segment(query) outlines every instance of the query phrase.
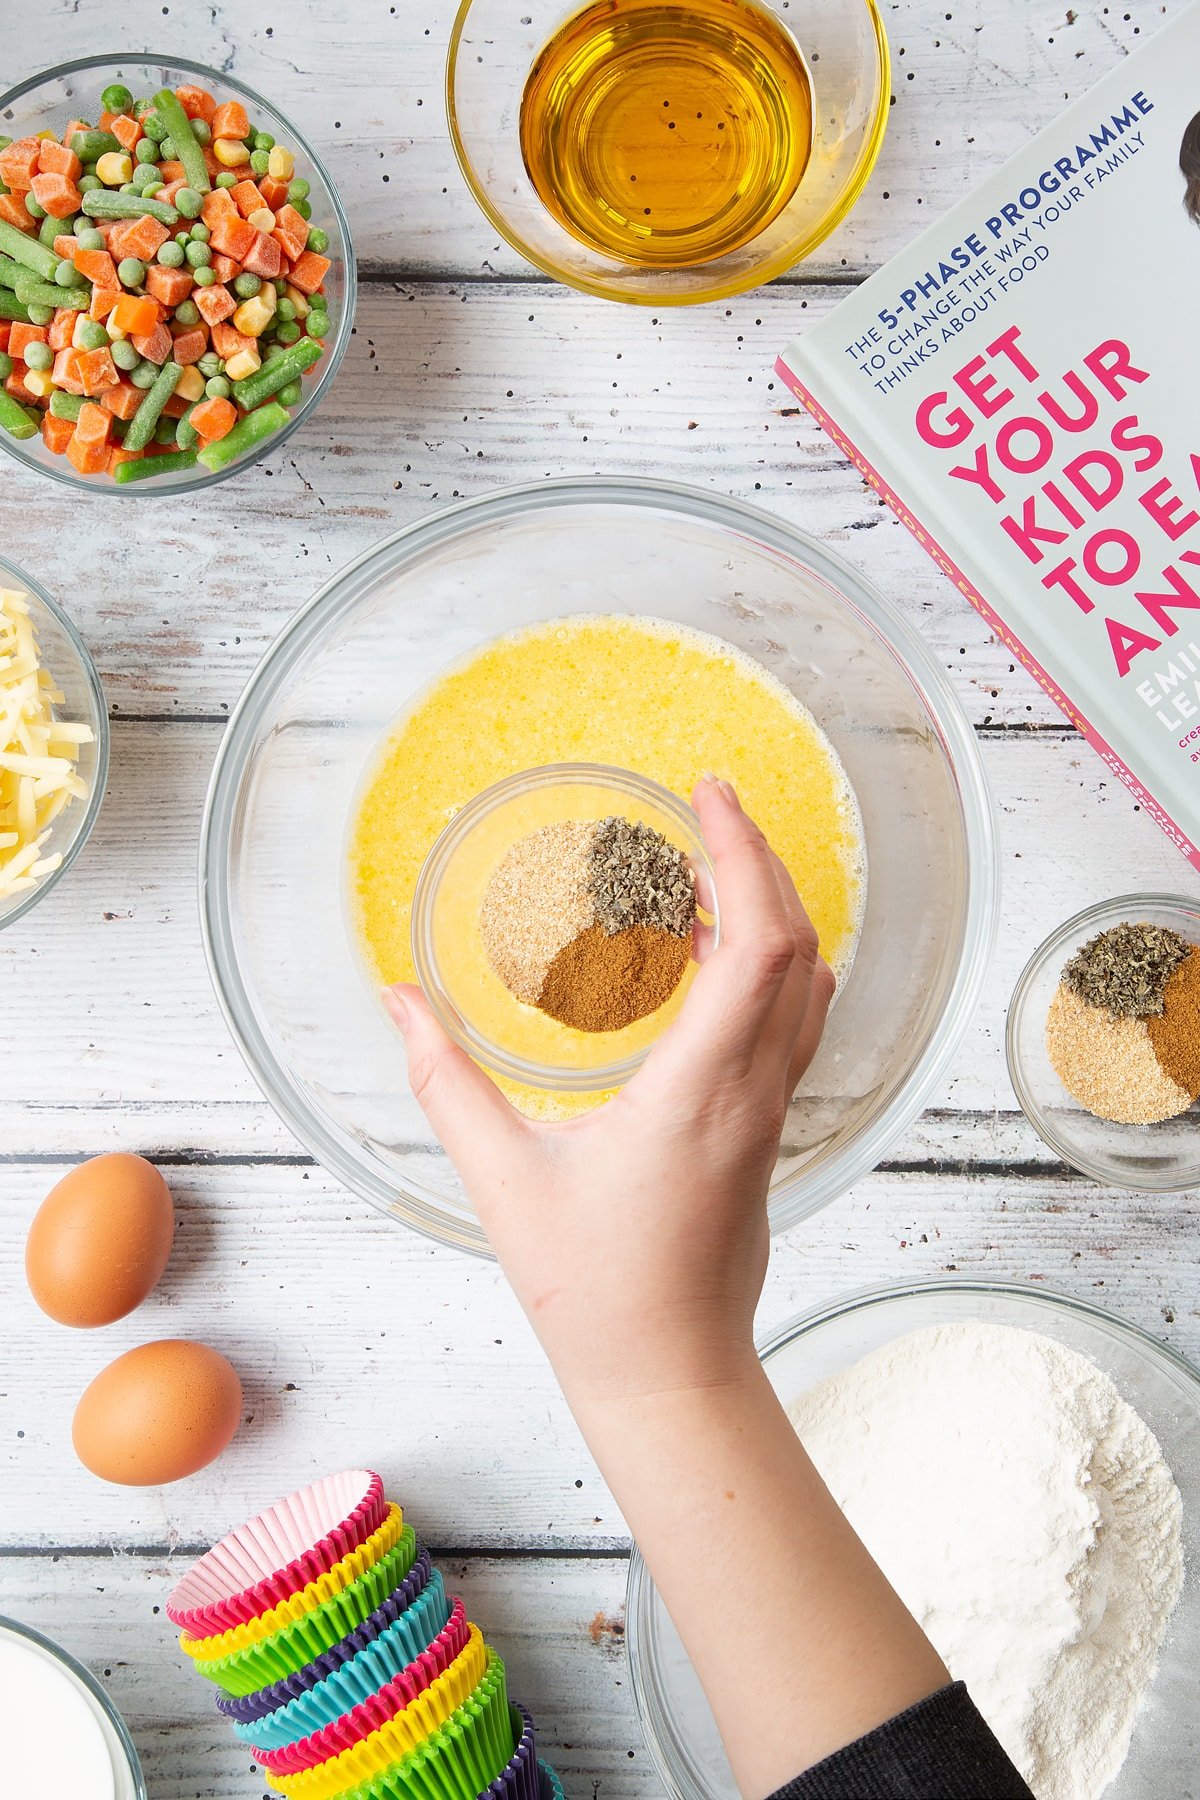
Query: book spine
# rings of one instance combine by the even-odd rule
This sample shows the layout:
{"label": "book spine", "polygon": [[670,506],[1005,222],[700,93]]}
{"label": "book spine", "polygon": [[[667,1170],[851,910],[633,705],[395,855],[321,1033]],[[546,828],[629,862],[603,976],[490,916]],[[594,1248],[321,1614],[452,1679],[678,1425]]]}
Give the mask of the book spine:
{"label": "book spine", "polygon": [[775,370],[827,435],[891,509],[940,568],[1035,679],[1075,727],[1133,794],[1135,799],[1196,868],[1200,870],[1200,848],[1192,842],[1013,631],[956,562],[805,385],[782,356],[776,361]]}

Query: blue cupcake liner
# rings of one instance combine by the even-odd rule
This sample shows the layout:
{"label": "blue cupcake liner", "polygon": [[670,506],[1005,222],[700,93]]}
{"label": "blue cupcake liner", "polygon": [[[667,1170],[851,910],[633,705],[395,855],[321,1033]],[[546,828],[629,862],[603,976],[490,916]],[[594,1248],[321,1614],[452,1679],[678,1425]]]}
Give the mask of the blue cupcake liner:
{"label": "blue cupcake liner", "polygon": [[424,1591],[379,1635],[365,1642],[357,1652],[313,1687],[261,1719],[251,1723],[233,1722],[237,1736],[259,1750],[283,1749],[331,1725],[356,1706],[372,1698],[422,1654],[445,1627],[452,1611],[440,1571],[434,1571]]}
{"label": "blue cupcake liner", "polygon": [[[299,1669],[271,1684],[244,1696],[218,1695],[217,1704],[219,1710],[236,1723],[249,1724],[266,1717],[313,1688],[348,1663],[399,1620],[420,1598],[435,1577],[428,1550],[422,1549],[405,1579],[366,1620],[329,1649]],[[428,1640],[417,1650],[427,1647]]]}
{"label": "blue cupcake liner", "polygon": [[539,1765],[541,1780],[540,1800],[565,1800],[565,1792],[560,1778],[552,1767],[543,1761]]}

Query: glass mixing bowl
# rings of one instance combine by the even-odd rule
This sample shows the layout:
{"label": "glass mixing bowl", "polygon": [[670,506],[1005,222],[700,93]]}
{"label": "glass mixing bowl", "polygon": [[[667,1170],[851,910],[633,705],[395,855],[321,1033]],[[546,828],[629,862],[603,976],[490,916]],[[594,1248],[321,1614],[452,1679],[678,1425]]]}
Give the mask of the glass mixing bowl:
{"label": "glass mixing bowl", "polygon": [[165,58],[148,54],[101,55],[70,61],[20,83],[0,96],[0,124],[8,137],[17,138],[48,130],[57,136],[74,114],[93,121],[99,117],[101,90],[115,82],[125,83],[136,96],[197,82],[222,100],[234,97],[244,102],[252,125],[268,129],[278,142],[296,152],[296,174],[310,181],[311,225],[326,231],[332,264],[325,281],[331,330],[314,378],[305,375],[301,402],[291,409],[288,425],[216,473],[199,467],[123,485],[106,476],[80,476],[67,459],[48,450],[40,434],[18,441],[0,429],[0,445],[21,463],[74,488],[120,499],[162,493],[182,494],[209,487],[274,452],[316,408],[335,376],[350,341],[356,301],[356,266],[347,218],[327,170],[302,134],[276,107],[232,76],[179,57]]}
{"label": "glass mixing bowl", "polygon": [[1047,1015],[1065,963],[1091,938],[1123,922],[1150,923],[1200,945],[1200,903],[1184,896],[1151,893],[1119,896],[1093,906],[1068,919],[1037,948],[1017,981],[1007,1015],[1006,1048],[1010,1080],[1023,1111],[1044,1142],[1070,1165],[1096,1181],[1141,1193],[1180,1192],[1200,1184],[1200,1141],[1195,1108],[1174,1119],[1151,1125],[1119,1124],[1093,1116],[1067,1092],[1050,1062],[1045,1036]]}
{"label": "glass mixing bowl", "polygon": [[61,881],[86,844],[103,803],[109,767],[110,730],[103,690],[89,651],[74,624],[40,584],[13,563],[0,558],[0,587],[23,591],[27,597],[43,666],[65,698],[54,706],[59,718],[91,726],[93,743],[80,746],[76,770],[89,789],[86,797],[75,798],[54,821],[47,851],[63,855],[61,864],[34,888],[0,900],[0,930],[15,923],[40,903]]}
{"label": "glass mixing bowl", "polygon": [[233,1034],[262,1088],[304,1144],[349,1187],[399,1219],[447,1243],[486,1254],[486,1241],[456,1177],[409,1092],[402,1041],[363,980],[345,914],[345,835],[365,770],[400,711],[446,667],[494,636],[566,614],[648,614],[725,638],[798,694],[831,742],[859,799],[869,868],[860,944],[815,1062],[791,1107],[772,1191],[772,1226],[783,1230],[827,1203],[877,1162],[931,1094],[974,1010],[992,944],[998,874],[992,807],[973,734],[938,663],[895,609],[843,560],[778,519],[725,498],[665,483],[586,479],[517,487],[445,510],[387,539],[336,575],[286,627],[254,675],[225,733],[210,788],[201,841],[201,917],[214,983]]}
{"label": "glass mixing bowl", "polygon": [[684,269],[637,267],[594,251],[560,224],[544,206],[526,170],[520,139],[520,108],[527,76],[544,43],[582,5],[582,0],[531,0],[517,8],[502,0],[462,0],[452,31],[446,73],[446,100],[451,139],[465,179],[488,220],[517,251],[554,278],[601,297],[658,306],[722,299],[768,281],[810,254],[848,214],[866,183],[882,146],[890,99],[890,62],[883,22],[873,0],[826,0],[797,16],[786,0],[759,0],[759,4],[794,36],[807,64],[813,91],[813,145],[808,165],[790,202],[756,237],[721,258]]}
{"label": "glass mixing bowl", "polygon": [[[764,1366],[783,1403],[901,1336],[927,1326],[971,1322],[1018,1327],[1054,1338],[1099,1365],[1156,1435],[1182,1495],[1184,1563],[1190,1572],[1168,1629],[1158,1670],[1139,1717],[1127,1760],[1104,1800],[1154,1800],[1191,1792],[1200,1753],[1200,1720],[1195,1707],[1195,1669],[1200,1653],[1200,1590],[1193,1577],[1200,1551],[1200,1372],[1154,1338],[1088,1302],[1029,1286],[963,1278],[917,1282],[852,1294],[803,1314],[774,1333],[760,1348]],[[737,1800],[738,1792],[701,1687],[636,1548],[631,1561],[627,1600],[627,1642],[633,1688],[649,1749],[666,1790],[673,1800]]]}
{"label": "glass mixing bowl", "polygon": [[47,1683],[45,1668],[33,1689],[58,1709],[56,1714],[31,1715],[5,1710],[6,1776],[11,1776],[14,1756],[19,1772],[28,1772],[34,1786],[21,1785],[21,1800],[48,1800],[76,1787],[62,1778],[82,1773],[61,1765],[76,1731],[87,1746],[89,1783],[86,1792],[110,1792],[113,1800],[148,1800],[139,1758],[126,1724],[104,1689],[88,1669],[48,1637],[19,1622],[0,1615],[0,1671],[13,1686],[6,1689],[6,1701],[14,1695],[21,1670],[48,1664],[59,1680]]}

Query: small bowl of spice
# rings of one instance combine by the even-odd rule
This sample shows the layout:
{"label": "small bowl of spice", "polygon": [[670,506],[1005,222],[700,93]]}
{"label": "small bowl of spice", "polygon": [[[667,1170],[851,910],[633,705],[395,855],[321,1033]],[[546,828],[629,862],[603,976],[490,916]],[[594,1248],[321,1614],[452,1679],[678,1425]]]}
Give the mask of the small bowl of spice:
{"label": "small bowl of spice", "polygon": [[630,1078],[681,1006],[701,953],[716,944],[719,928],[713,871],[692,808],[657,783],[623,769],[583,763],[548,766],[514,775],[487,789],[458,812],[431,849],[415,888],[412,916],[413,955],[419,981],[437,1016],[452,1037],[491,1073],[530,1086],[562,1092],[592,1092],[618,1087]]}
{"label": "small bowl of spice", "polygon": [[1180,1191],[1200,1183],[1200,1139],[1194,1105],[1200,1094],[1200,903],[1173,894],[1122,895],[1071,917],[1037,949],[1017,983],[1008,1013],[1007,1053],[1010,1076],[1021,1107],[1043,1140],[1077,1170],[1107,1184],[1145,1192]]}

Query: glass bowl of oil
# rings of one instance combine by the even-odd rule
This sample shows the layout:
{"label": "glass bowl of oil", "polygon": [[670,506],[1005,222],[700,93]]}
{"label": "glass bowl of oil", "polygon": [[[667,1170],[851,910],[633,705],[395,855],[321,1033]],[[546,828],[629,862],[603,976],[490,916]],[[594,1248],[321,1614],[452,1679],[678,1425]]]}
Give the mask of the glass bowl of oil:
{"label": "glass bowl of oil", "polygon": [[799,19],[785,0],[560,0],[531,0],[519,9],[498,0],[462,0],[451,36],[447,68],[447,109],[452,140],[466,180],[487,217],[514,248],[554,278],[602,297],[658,306],[719,300],[772,279],[813,251],[853,207],[879,155],[891,88],[887,42],[876,0],[824,0]]}

